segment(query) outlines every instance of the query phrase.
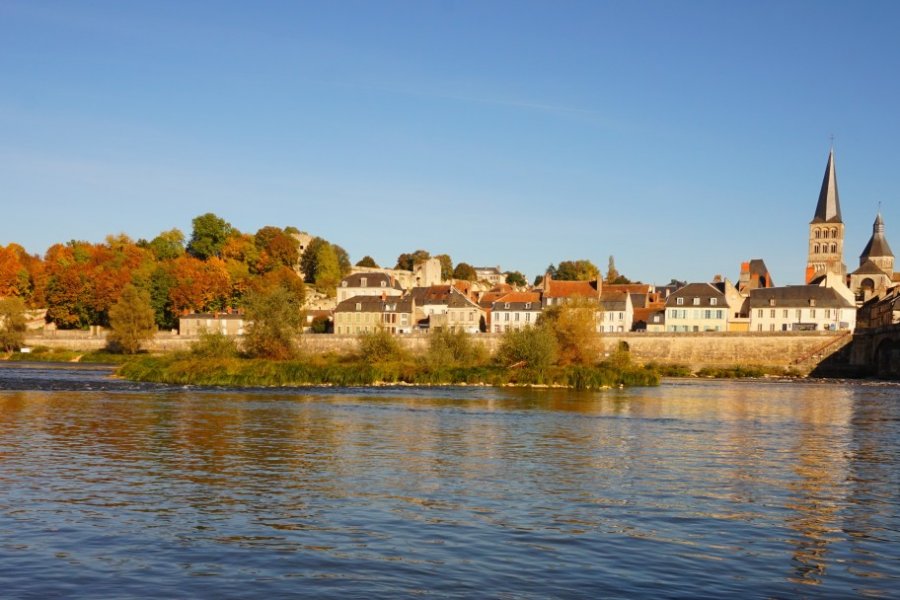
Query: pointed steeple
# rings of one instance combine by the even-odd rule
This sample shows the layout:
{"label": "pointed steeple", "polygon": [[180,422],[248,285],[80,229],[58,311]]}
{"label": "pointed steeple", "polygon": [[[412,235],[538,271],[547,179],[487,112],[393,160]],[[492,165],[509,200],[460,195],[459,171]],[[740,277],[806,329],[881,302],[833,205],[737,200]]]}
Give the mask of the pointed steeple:
{"label": "pointed steeple", "polygon": [[871,258],[881,258],[894,257],[885,236],[885,224],[879,211],[873,224],[873,233],[868,243],[864,249],[860,257],[860,264],[862,265],[867,260]]}
{"label": "pointed steeple", "polygon": [[834,164],[834,149],[832,148],[830,152],[814,217],[812,222],[815,223],[819,222],[842,223],[836,175]]}

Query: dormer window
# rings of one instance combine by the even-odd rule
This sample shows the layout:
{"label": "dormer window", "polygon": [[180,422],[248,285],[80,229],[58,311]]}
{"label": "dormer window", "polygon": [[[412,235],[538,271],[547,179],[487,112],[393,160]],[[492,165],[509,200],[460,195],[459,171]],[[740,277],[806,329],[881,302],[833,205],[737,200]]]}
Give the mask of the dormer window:
{"label": "dormer window", "polygon": [[698,306],[700,305],[700,299],[699,297],[695,297],[694,299],[693,297],[693,305]]}
{"label": "dormer window", "polygon": [[716,306],[717,304],[717,298],[711,298],[710,301],[710,305],[712,306]]}
{"label": "dormer window", "polygon": [[525,304],[525,308],[526,310],[530,310],[532,305],[531,302],[529,302]]}
{"label": "dormer window", "polygon": [[684,303],[684,299],[683,297],[680,297],[676,298],[676,304],[679,305],[683,305]]}
{"label": "dormer window", "polygon": [[361,311],[362,307],[361,303],[357,302],[359,303],[356,303],[356,311]]}
{"label": "dormer window", "polygon": [[504,306],[505,309],[509,309],[510,308],[510,304],[509,303],[505,303]]}
{"label": "dormer window", "polygon": [[775,306],[776,304],[776,302],[774,298],[770,298],[769,301],[769,306]]}
{"label": "dormer window", "polygon": [[809,298],[809,306],[814,307],[816,306],[816,300],[811,298],[810,300]]}
{"label": "dormer window", "polygon": [[346,287],[348,286],[348,282],[346,281],[342,281],[341,285],[343,286],[341,287]]}
{"label": "dormer window", "polygon": [[362,277],[360,281],[361,281],[361,287],[366,287],[367,285],[367,279],[366,277]]}
{"label": "dormer window", "polygon": [[381,287],[386,287],[386,281],[381,281]]}

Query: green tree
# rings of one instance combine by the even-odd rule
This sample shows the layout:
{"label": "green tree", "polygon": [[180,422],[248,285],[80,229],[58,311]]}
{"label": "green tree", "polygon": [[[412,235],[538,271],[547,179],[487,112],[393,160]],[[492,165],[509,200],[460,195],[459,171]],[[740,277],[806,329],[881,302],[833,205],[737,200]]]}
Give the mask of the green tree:
{"label": "green tree", "polygon": [[552,275],[553,279],[562,280],[593,281],[599,277],[599,269],[589,260],[581,259],[583,260],[567,261],[560,262],[558,267],[555,270],[555,275]]}
{"label": "green tree", "polygon": [[205,260],[211,257],[220,257],[223,247],[230,236],[237,231],[228,222],[212,213],[207,213],[197,217],[192,220],[193,229],[191,238],[187,248],[188,253],[197,258]]}
{"label": "green tree", "polygon": [[300,267],[305,279],[305,283],[315,283],[318,266],[318,253],[321,247],[328,244],[326,240],[317,236],[312,239],[309,243],[301,258]]}
{"label": "green tree", "polygon": [[394,268],[397,269],[409,270],[409,271],[413,270],[415,266],[431,258],[430,253],[424,250],[419,249],[412,253],[404,253],[398,256],[397,262]]}
{"label": "green tree", "polygon": [[510,330],[504,333],[496,355],[496,361],[505,366],[520,365],[535,372],[543,373],[557,361],[557,342],[553,332],[544,327],[528,327],[517,330]]}
{"label": "green tree", "polygon": [[324,245],[320,245],[316,253],[316,262],[315,285],[320,292],[324,293],[329,297],[333,297],[336,292],[336,288],[341,279],[341,270],[337,253],[331,244],[325,243]]}
{"label": "green tree", "polygon": [[441,281],[448,281],[453,278],[453,264],[452,260],[450,256],[446,254],[441,254],[434,257],[440,261],[441,267]]}
{"label": "green tree", "polygon": [[517,271],[513,271],[506,274],[505,282],[510,285],[523,287],[527,285],[527,281],[525,277],[521,272]]}
{"label": "green tree", "polygon": [[371,256],[367,255],[355,264],[358,267],[379,268],[379,266],[375,260]]}
{"label": "green tree", "polygon": [[283,360],[295,357],[298,352],[297,342],[303,328],[303,314],[295,296],[280,285],[264,291],[248,293],[245,299],[245,316],[249,322],[244,339],[244,351],[252,357]]}
{"label": "green tree", "polygon": [[609,256],[607,273],[605,278],[605,282],[609,284],[614,284],[616,280],[619,276],[619,274],[615,266],[614,255]]}
{"label": "green tree", "polygon": [[133,354],[139,351],[143,343],[153,338],[156,331],[155,316],[149,293],[129,284],[123,290],[119,300],[109,309],[109,317],[111,329],[107,337],[108,343],[112,349],[127,354]]}
{"label": "green tree", "polygon": [[470,281],[474,281],[478,278],[475,269],[467,263],[462,262],[456,265],[455,269],[453,271],[452,275],[454,279]]}
{"label": "green tree", "polygon": [[349,255],[345,249],[338,245],[332,244],[334,250],[337,257],[340,270],[341,278],[349,274],[351,270],[351,263]]}
{"label": "green tree", "polygon": [[360,334],[358,337],[358,350],[361,358],[365,361],[375,363],[383,363],[401,360],[406,356],[396,338],[384,329],[379,328],[373,332]]}
{"label": "green tree", "polygon": [[177,316],[173,310],[170,295],[170,290],[176,283],[175,278],[170,268],[165,265],[158,265],[151,274],[149,284],[150,303],[153,309],[157,326],[161,329],[173,329],[177,327]]}
{"label": "green tree", "polygon": [[471,335],[460,329],[442,328],[429,334],[429,345],[426,357],[427,364],[432,368],[470,366],[482,362],[485,358],[485,352],[483,348],[475,343]]}
{"label": "green tree", "polygon": [[0,350],[7,352],[20,349],[24,344],[27,325],[25,314],[25,303],[20,297],[10,297],[0,299]]}
{"label": "green tree", "polygon": [[147,244],[148,249],[153,253],[157,261],[163,261],[177,258],[185,253],[185,236],[179,229],[175,228],[161,233]]}

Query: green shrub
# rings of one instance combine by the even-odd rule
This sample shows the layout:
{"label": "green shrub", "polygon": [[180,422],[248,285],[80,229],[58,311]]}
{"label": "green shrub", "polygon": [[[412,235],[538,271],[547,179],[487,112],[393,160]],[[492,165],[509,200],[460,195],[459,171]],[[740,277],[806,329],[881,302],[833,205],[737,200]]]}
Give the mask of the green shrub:
{"label": "green shrub", "polygon": [[504,333],[496,357],[497,362],[504,366],[520,366],[530,371],[544,372],[555,363],[558,355],[556,338],[553,333],[544,327],[529,327],[519,330],[511,330]]}
{"label": "green shrub", "polygon": [[429,346],[425,359],[429,369],[439,369],[449,367],[469,366],[485,362],[487,357],[484,348],[474,342],[471,335],[461,330],[452,330],[442,329],[429,334]]}
{"label": "green shrub", "polygon": [[199,358],[235,358],[238,354],[238,348],[235,339],[220,332],[204,332],[200,334],[198,341],[191,344],[190,349],[190,353]]}
{"label": "green shrub", "polygon": [[358,338],[358,351],[361,358],[366,361],[380,363],[403,360],[405,355],[396,338],[384,329],[377,329],[373,332],[360,334]]}

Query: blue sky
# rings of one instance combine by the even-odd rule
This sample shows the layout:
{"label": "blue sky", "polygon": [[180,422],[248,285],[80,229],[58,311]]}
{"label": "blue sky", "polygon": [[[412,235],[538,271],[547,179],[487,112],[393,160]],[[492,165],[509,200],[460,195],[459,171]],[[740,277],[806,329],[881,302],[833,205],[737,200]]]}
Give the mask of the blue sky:
{"label": "blue sky", "polygon": [[346,247],[354,262],[366,254],[391,267],[398,254],[422,248],[462,261],[523,271],[531,278],[560,260],[589,258],[604,270],[611,254],[620,272],[646,282],[665,283],[671,278],[706,280],[719,273],[736,280],[741,260],[765,258],[777,284],[802,283],[808,231],[833,133],[846,236],[845,261],[854,269],[881,201],[889,238],[900,251],[900,202],[895,175],[900,156],[900,2],[459,2],[455,1],[203,2],[55,2],[0,0],[0,243],[18,242],[37,254],[58,240],[102,240],[109,232],[147,238],[175,226],[189,234],[191,218],[210,210],[249,233],[265,225],[293,225]]}

